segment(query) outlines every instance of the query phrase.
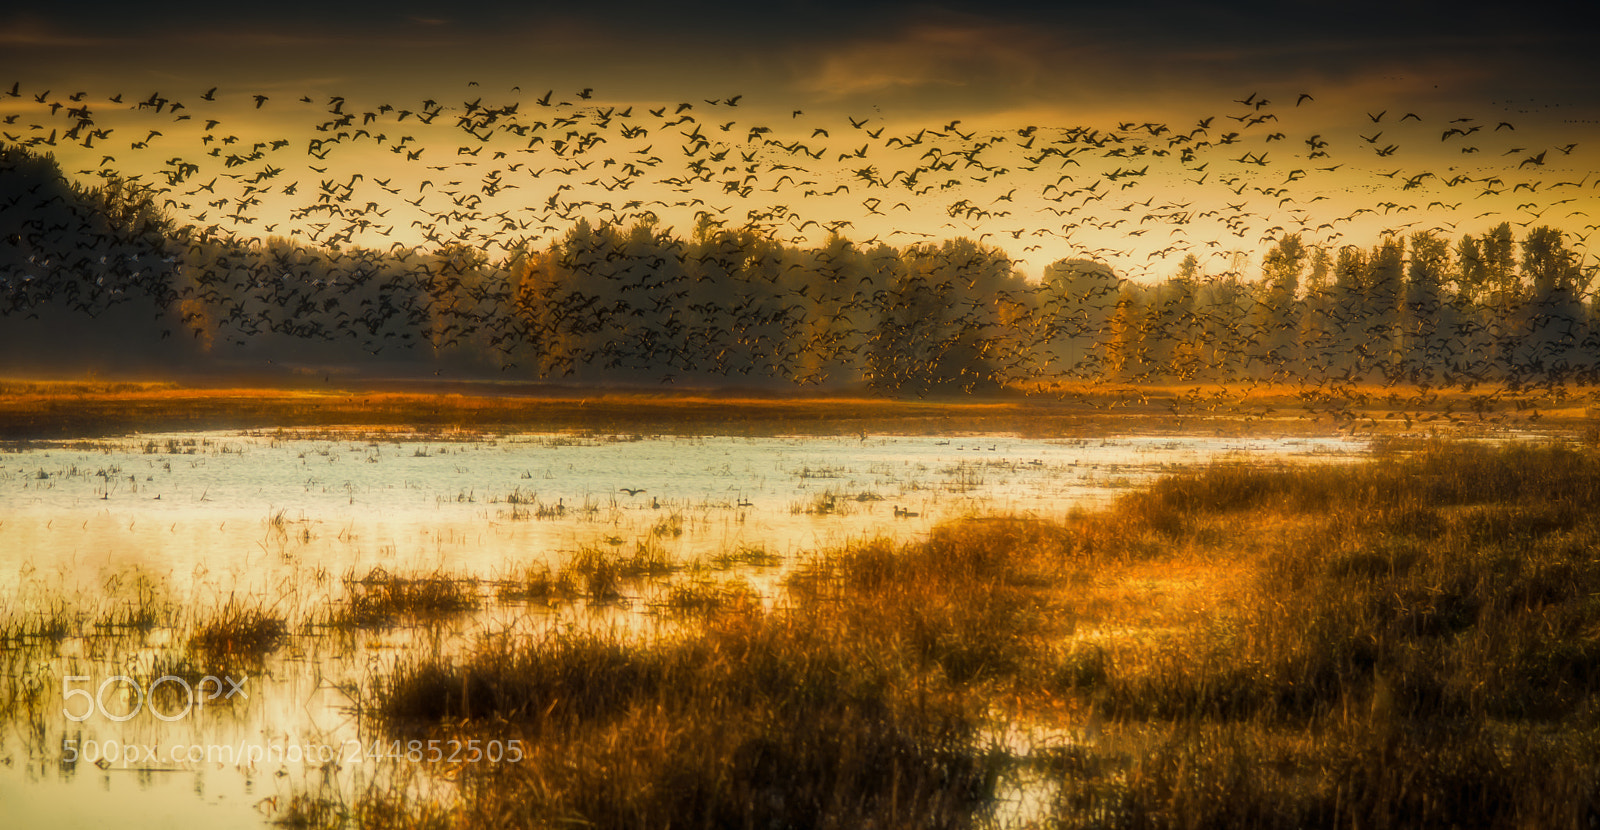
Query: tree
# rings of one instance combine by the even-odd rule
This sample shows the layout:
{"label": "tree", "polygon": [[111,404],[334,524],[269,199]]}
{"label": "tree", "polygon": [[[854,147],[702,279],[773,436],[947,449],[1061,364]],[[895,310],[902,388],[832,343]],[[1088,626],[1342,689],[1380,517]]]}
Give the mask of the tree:
{"label": "tree", "polygon": [[1326,250],[1320,246],[1312,250],[1306,280],[1305,293],[1301,305],[1301,315],[1298,334],[1297,370],[1302,377],[1320,379],[1328,378],[1333,374],[1335,350],[1340,333],[1334,321],[1337,301],[1331,279],[1333,264]]}
{"label": "tree", "polygon": [[1098,377],[1103,371],[1101,342],[1108,332],[1120,293],[1119,287],[1122,281],[1108,265],[1093,260],[1062,259],[1045,268],[1040,289],[1039,312],[1042,316],[1039,347],[1043,354],[1038,361],[1046,378]]}
{"label": "tree", "polygon": [[1245,363],[1247,334],[1245,330],[1249,293],[1239,277],[1238,261],[1234,267],[1221,274],[1211,276],[1198,290],[1195,303],[1196,311],[1201,320],[1203,365],[1202,375],[1214,380],[1231,380],[1237,377]]}
{"label": "tree", "polygon": [[1579,273],[1574,255],[1566,248],[1561,232],[1542,225],[1532,229],[1523,238],[1521,265],[1523,277],[1532,290],[1524,309],[1522,328],[1525,336],[1518,351],[1517,366],[1524,371],[1547,379],[1560,381],[1571,375],[1578,359],[1575,353],[1578,345],[1585,338],[1582,329],[1583,313],[1580,297]]}
{"label": "tree", "polygon": [[1524,291],[1514,264],[1514,240],[1509,223],[1501,223],[1484,235],[1478,244],[1484,285],[1487,292],[1485,316],[1495,364],[1503,372],[1510,372],[1518,359],[1521,316],[1525,298]]}
{"label": "tree", "polygon": [[1262,281],[1257,287],[1255,301],[1248,316],[1247,350],[1257,373],[1271,375],[1287,372],[1296,362],[1295,347],[1299,314],[1298,289],[1308,252],[1298,234],[1282,236],[1267,253],[1262,263]]}
{"label": "tree", "polygon": [[1181,263],[1177,274],[1154,288],[1146,348],[1153,373],[1186,380],[1194,377],[1199,367],[1199,324],[1194,308],[1197,286],[1200,276],[1198,259],[1191,253]]}
{"label": "tree", "polygon": [[1399,306],[1404,290],[1404,241],[1394,236],[1388,236],[1372,253],[1367,264],[1366,279],[1363,285],[1364,326],[1358,348],[1362,355],[1364,375],[1375,371],[1389,378],[1395,370],[1394,347],[1399,315]]}
{"label": "tree", "polygon": [[1444,286],[1449,268],[1449,245],[1430,231],[1414,233],[1410,240],[1410,255],[1398,323],[1395,350],[1397,372],[1411,382],[1431,382],[1441,370],[1454,375],[1453,356],[1444,340],[1451,328],[1450,307],[1444,301]]}
{"label": "tree", "polygon": [[1333,281],[1327,306],[1329,310],[1328,323],[1332,336],[1326,363],[1340,378],[1351,381],[1359,379],[1366,366],[1361,354],[1367,347],[1365,331],[1368,319],[1365,288],[1367,282],[1368,262],[1366,252],[1352,244],[1340,248],[1333,267]]}
{"label": "tree", "polygon": [[448,352],[467,357],[473,353],[482,354],[483,341],[474,342],[469,333],[477,330],[478,298],[483,288],[484,272],[488,266],[488,256],[480,249],[458,242],[451,242],[442,246],[423,262],[421,284],[429,299],[427,307],[429,320],[424,333],[436,356]]}
{"label": "tree", "polygon": [[1119,293],[1116,309],[1110,323],[1106,364],[1106,377],[1126,380],[1140,380],[1146,378],[1152,369],[1148,344],[1152,327],[1151,312],[1144,287],[1127,281]]}

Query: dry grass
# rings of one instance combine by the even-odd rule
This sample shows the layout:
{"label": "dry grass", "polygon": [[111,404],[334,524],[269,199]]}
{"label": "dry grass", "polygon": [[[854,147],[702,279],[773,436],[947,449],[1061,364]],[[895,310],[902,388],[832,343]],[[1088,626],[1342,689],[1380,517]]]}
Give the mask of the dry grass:
{"label": "dry grass", "polygon": [[760,604],[762,598],[747,583],[740,581],[726,583],[702,581],[670,586],[661,606],[667,614],[679,617],[689,617],[716,614],[724,614],[737,610],[753,608]]}
{"label": "dry grass", "polygon": [[1066,662],[1046,688],[1078,700],[1106,730],[1097,744],[1042,753],[1059,787],[1057,819],[1071,827],[1591,826],[1600,812],[1600,602],[1600,565],[1591,552],[1600,548],[1600,461],[1593,453],[1550,444],[1487,446],[1428,443],[1390,446],[1370,463],[1335,468],[1259,469],[1220,466],[1169,478],[1123,502],[1115,516],[1135,519],[1171,538],[1180,563],[1211,562],[1205,609],[1165,636],[1105,638],[1087,668]]}
{"label": "dry grass", "polygon": [[1011,432],[1036,438],[1200,430],[1327,433],[1356,430],[1384,434],[1421,430],[1491,430],[1513,425],[1546,427],[1577,433],[1593,425],[1597,390],[1588,387],[1439,389],[1398,386],[1310,386],[1288,383],[1129,385],[1079,383],[1013,391],[1000,399],[894,400],[868,397],[764,396],[687,389],[672,393],[479,383],[433,385],[369,384],[364,387],[185,386],[166,383],[0,380],[0,439],[9,440],[203,429],[325,429],[332,426],[372,433],[392,431],[448,437],[450,432],[555,431],[608,434],[677,432],[685,434],[946,434],[964,432]]}
{"label": "dry grass", "polygon": [[[521,762],[428,768],[451,781],[450,803],[419,801],[402,785],[366,793],[350,805],[326,792],[286,802],[286,826],[503,826],[980,827],[1001,793],[1023,780],[1043,807],[1028,820],[1055,827],[1590,827],[1600,819],[1600,455],[1585,444],[1391,442],[1360,463],[1312,467],[1216,465],[1171,475],[1101,511],[1061,519],[973,518],[937,527],[917,542],[863,541],[798,562],[765,597],[721,570],[778,565],[765,550],[733,550],[688,572],[664,552],[672,523],[616,549],[583,548],[550,565],[532,564],[492,583],[502,602],[605,602],[631,593],[654,596],[659,625],[595,633],[564,625],[531,637],[525,627],[498,628],[474,649],[413,657],[373,678],[363,708],[382,737],[522,741]],[[482,608],[485,584],[444,572],[404,578],[379,570],[347,578],[325,621],[346,627],[422,624]],[[189,673],[218,659],[261,659],[284,641],[283,619],[231,602],[194,627],[183,659],[153,669]],[[178,615],[141,582],[94,613],[19,618],[4,630],[9,646],[36,644],[82,629],[135,635]]]}
{"label": "dry grass", "polygon": [[374,568],[361,578],[348,574],[344,581],[347,594],[343,601],[334,604],[324,620],[324,624],[337,628],[382,628],[402,623],[422,624],[476,610],[482,605],[478,580],[437,572],[429,575],[409,577],[392,574],[381,568]]}
{"label": "dry grass", "polygon": [[542,563],[535,563],[517,569],[496,581],[496,595],[503,602],[540,603],[548,605],[560,601],[571,600],[580,596],[580,588],[569,572],[552,570],[549,566]]}
{"label": "dry grass", "polygon": [[526,827],[573,821],[609,827],[699,826],[965,826],[993,793],[1002,757],[981,737],[982,705],[966,689],[1013,675],[1030,659],[1025,643],[1051,625],[1043,606],[1045,580],[1007,552],[1053,533],[1046,525],[1018,520],[945,528],[929,544],[897,546],[875,541],[817,561],[794,576],[790,601],[768,611],[745,586],[709,583],[673,586],[663,607],[696,622],[680,636],[648,641],[628,636],[557,631],[535,641],[496,637],[463,661],[420,660],[400,670],[380,692],[378,706],[387,727],[401,734],[518,736],[531,750],[527,761],[491,774],[464,767],[464,821]]}
{"label": "dry grass", "polygon": [[[677,587],[686,633],[656,640],[566,632],[535,640],[499,638],[462,660],[420,660],[391,677],[378,699],[387,728],[405,735],[519,734],[535,749],[525,763],[491,773],[463,768],[459,821],[535,827],[570,821],[605,826],[976,826],[1001,782],[1020,775],[1045,795],[1040,824],[1064,827],[1588,827],[1600,814],[1600,559],[1600,460],[1591,452],[1556,445],[1408,444],[1386,445],[1370,463],[1314,468],[1213,467],[1173,476],[1109,509],[1056,523],[1014,519],[971,520],[939,527],[920,543],[863,542],[816,558],[791,573],[778,607],[722,599],[714,582]],[[986,739],[1001,722],[1029,737],[1021,748]]]}
{"label": "dry grass", "polygon": [[714,826],[862,826],[866,823],[926,826],[950,826],[981,804],[992,782],[992,768],[974,745],[974,720],[945,690],[910,685],[891,660],[866,660],[848,644],[800,620],[745,611],[719,618],[691,637],[648,644],[590,635],[555,635],[537,643],[494,642],[464,664],[417,663],[401,671],[380,696],[382,714],[400,734],[519,737],[530,755],[520,763],[490,770],[464,766],[462,820],[471,826],[541,826],[570,822],[612,827],[655,827],[681,823]]}
{"label": "dry grass", "polygon": [[80,620],[64,601],[55,600],[48,603],[44,608],[16,611],[6,608],[0,615],[0,652],[11,648],[24,649],[56,644],[75,633],[79,629]]}
{"label": "dry grass", "polygon": [[241,663],[259,664],[266,656],[284,644],[289,632],[286,621],[269,610],[231,600],[208,619],[196,626],[189,639],[190,650],[204,662],[226,667]]}
{"label": "dry grass", "polygon": [[732,549],[719,552],[706,559],[706,565],[714,569],[723,570],[738,568],[770,568],[782,564],[783,558],[761,546],[741,545]]}
{"label": "dry grass", "polygon": [[604,603],[623,598],[625,590],[636,589],[643,581],[668,576],[682,569],[680,564],[672,559],[653,535],[636,543],[628,550],[609,550],[592,546],[583,546],[566,557],[556,569],[545,563],[530,563],[495,581],[497,597],[502,601],[551,604],[581,599],[594,603]]}

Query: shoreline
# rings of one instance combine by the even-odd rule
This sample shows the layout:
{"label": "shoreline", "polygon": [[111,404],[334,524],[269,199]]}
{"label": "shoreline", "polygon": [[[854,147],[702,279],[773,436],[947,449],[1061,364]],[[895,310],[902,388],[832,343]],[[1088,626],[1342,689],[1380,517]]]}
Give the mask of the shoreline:
{"label": "shoreline", "polygon": [[1092,384],[983,398],[904,399],[857,394],[775,394],[761,390],[716,388],[651,390],[634,387],[582,388],[484,383],[394,381],[315,389],[283,385],[64,379],[60,380],[0,380],[0,442],[101,437],[142,432],[332,427],[499,432],[527,431],[686,434],[946,434],[960,432],[1006,432],[1031,437],[1077,437],[1135,433],[1447,435],[1468,436],[1530,430],[1593,439],[1600,402],[1600,389],[1589,387],[1522,390],[1363,386],[1337,388],[1258,383],[1166,385]]}

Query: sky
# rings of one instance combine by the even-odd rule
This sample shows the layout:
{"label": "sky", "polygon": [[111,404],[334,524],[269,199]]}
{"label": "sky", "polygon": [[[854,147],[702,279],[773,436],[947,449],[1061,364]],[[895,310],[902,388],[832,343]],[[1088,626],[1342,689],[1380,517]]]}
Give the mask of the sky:
{"label": "sky", "polygon": [[[433,245],[448,237],[487,247],[548,243],[576,216],[627,223],[646,210],[685,235],[701,210],[732,227],[753,222],[809,242],[830,227],[857,241],[902,245],[963,235],[1005,248],[1029,274],[1060,257],[1092,256],[1135,276],[1162,277],[1184,252],[1198,252],[1211,272],[1254,258],[1274,236],[1296,231],[1323,245],[1372,244],[1383,228],[1475,234],[1501,221],[1560,226],[1581,237],[1599,220],[1600,59],[1578,21],[1510,6],[1443,9],[1433,3],[854,3],[850,2],[541,4],[396,2],[366,7],[329,4],[80,3],[0,11],[0,93],[5,139],[54,153],[80,179],[111,170],[160,181],[160,171],[192,163],[201,169],[169,188],[172,212],[233,235],[296,234],[319,244],[338,234],[294,218],[339,179],[351,201],[379,206],[347,243]],[[72,108],[89,105],[104,139],[68,142]],[[482,219],[453,220],[425,235],[475,185]],[[464,140],[461,117],[514,106],[478,131],[487,141]],[[288,140],[245,163],[223,166],[232,148]],[[312,141],[366,128],[316,158]],[[497,212],[529,226],[486,231]],[[156,99],[184,104],[178,115],[136,103]],[[439,111],[426,129],[398,112]],[[208,209],[203,201],[226,193],[235,203]],[[639,174],[613,175],[631,160]],[[208,155],[230,136],[229,153]]]}

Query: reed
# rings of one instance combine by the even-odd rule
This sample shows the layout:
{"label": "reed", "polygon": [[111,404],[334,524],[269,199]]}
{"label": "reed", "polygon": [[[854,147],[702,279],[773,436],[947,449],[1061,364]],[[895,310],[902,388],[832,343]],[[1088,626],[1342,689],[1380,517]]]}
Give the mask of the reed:
{"label": "reed", "polygon": [[533,643],[497,640],[463,663],[420,661],[401,669],[379,693],[379,713],[400,734],[518,737],[529,755],[522,762],[492,771],[463,767],[463,816],[469,823],[520,826],[579,823],[610,827],[686,824],[718,826],[955,826],[963,823],[991,792],[996,766],[976,739],[976,719],[955,694],[903,674],[893,660],[873,659],[808,621],[752,611],[726,616],[685,638],[647,642],[600,635],[557,633]]}
{"label": "reed", "polygon": [[1059,790],[1055,819],[1068,827],[1586,826],[1600,815],[1600,650],[1593,632],[1600,631],[1600,566],[1591,553],[1600,547],[1600,461],[1592,452],[1557,444],[1483,445],[1424,443],[1385,447],[1371,462],[1331,468],[1266,469],[1216,467],[1171,477],[1120,502],[1113,515],[1145,521],[1173,539],[1169,566],[1224,562],[1245,574],[1213,610],[1166,637],[1107,640],[1095,671],[1071,671],[1064,659],[1048,682],[1055,693],[1075,698],[1107,727],[1099,744],[1058,751],[1046,763]]}
{"label": "reed", "polygon": [[231,599],[212,616],[196,626],[188,641],[191,652],[206,662],[230,665],[240,662],[259,664],[264,658],[286,642],[289,632],[287,622],[270,610]]}
{"label": "reed", "polygon": [[344,581],[347,594],[326,616],[324,623],[334,628],[378,628],[391,626],[401,622],[426,623],[476,610],[482,606],[478,579],[439,572],[422,576],[409,577],[392,574],[381,568],[374,568],[362,577],[347,574]]}

